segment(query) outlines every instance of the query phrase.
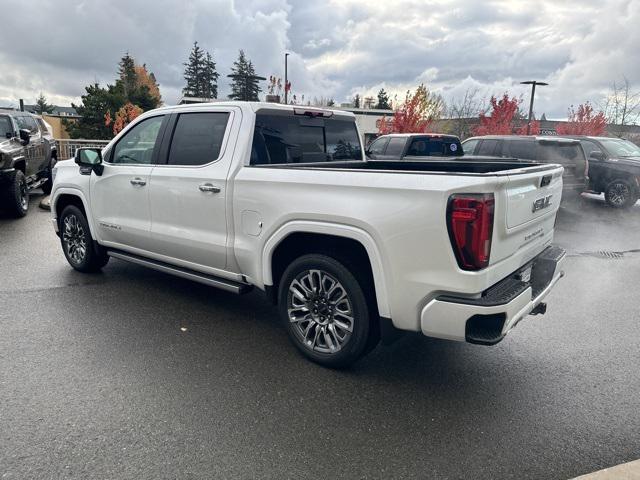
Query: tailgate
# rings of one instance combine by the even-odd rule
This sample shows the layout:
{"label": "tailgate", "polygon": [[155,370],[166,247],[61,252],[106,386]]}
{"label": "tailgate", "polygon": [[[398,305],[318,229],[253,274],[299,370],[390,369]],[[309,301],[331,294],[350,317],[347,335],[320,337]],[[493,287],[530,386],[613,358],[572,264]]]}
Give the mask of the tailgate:
{"label": "tailgate", "polygon": [[509,181],[506,187],[506,228],[511,229],[535,220],[540,217],[547,215],[550,211],[555,211],[560,202],[562,193],[562,167],[556,169],[533,173],[516,175],[509,175]]}
{"label": "tailgate", "polygon": [[[560,204],[562,193],[562,166],[556,166],[555,168],[532,171],[522,170],[510,175],[496,195],[496,204],[490,264],[493,265],[515,255],[520,259],[521,264],[541,252],[552,240],[556,213]],[[514,265],[513,270],[520,265]]]}

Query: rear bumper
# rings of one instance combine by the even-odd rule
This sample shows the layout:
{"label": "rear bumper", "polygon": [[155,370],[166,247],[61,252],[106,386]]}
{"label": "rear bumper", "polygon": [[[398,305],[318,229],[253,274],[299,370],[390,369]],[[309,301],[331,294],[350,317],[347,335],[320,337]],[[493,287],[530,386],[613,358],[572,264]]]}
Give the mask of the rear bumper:
{"label": "rear bumper", "polygon": [[[424,335],[439,338],[489,345],[497,343],[521,320],[535,309],[548,294],[564,273],[562,269],[566,256],[564,250],[555,246],[551,246],[525,265],[475,298],[459,297],[452,295],[442,295],[431,301],[421,311],[421,329]],[[530,279],[522,275],[530,270]]]}

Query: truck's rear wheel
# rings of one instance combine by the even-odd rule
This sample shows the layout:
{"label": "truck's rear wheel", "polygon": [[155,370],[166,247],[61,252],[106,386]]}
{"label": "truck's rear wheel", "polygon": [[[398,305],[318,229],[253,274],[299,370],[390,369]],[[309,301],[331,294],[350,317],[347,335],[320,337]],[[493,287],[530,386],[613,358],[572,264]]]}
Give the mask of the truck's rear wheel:
{"label": "truck's rear wheel", "polygon": [[632,206],[637,202],[638,198],[636,191],[628,181],[620,179],[617,179],[608,184],[605,190],[605,199],[608,205],[617,208],[628,208]]}
{"label": "truck's rear wheel", "polygon": [[371,330],[370,325],[370,310],[365,292],[355,276],[340,262],[329,256],[317,254],[309,254],[300,257],[292,262],[283,274],[279,289],[279,309],[292,342],[306,357],[324,366],[335,368],[348,366],[360,358],[365,352]]}
{"label": "truck's rear wheel", "polygon": [[105,252],[95,248],[86,217],[78,207],[69,204],[61,213],[59,226],[61,243],[64,254],[71,266],[75,269],[84,273],[95,272],[99,270],[106,265],[109,259]]}

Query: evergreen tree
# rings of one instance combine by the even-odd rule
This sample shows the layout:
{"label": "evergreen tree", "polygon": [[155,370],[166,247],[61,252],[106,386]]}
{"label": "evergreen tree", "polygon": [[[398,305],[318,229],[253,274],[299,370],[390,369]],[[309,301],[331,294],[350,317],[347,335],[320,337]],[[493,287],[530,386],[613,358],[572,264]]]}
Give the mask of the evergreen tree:
{"label": "evergreen tree", "polygon": [[45,97],[42,92],[41,92],[39,96],[36,101],[36,112],[42,115],[44,113],[51,113],[53,110],[53,105],[49,105],[47,102]]}
{"label": "evergreen tree", "polygon": [[188,62],[184,63],[185,68],[184,75],[186,85],[183,89],[183,95],[191,97],[212,99],[217,98],[217,82],[219,75],[216,70],[216,65],[211,54],[199,47],[197,42],[195,42],[189,56]]}
{"label": "evergreen tree", "polygon": [[391,106],[389,101],[389,97],[384,88],[381,88],[377,95],[378,101],[375,107],[377,109],[391,109]]}
{"label": "evergreen tree", "polygon": [[205,66],[205,53],[198,45],[197,41],[195,41],[187,62],[183,64],[185,66],[184,77],[186,84],[182,91],[183,95],[190,97],[203,97]]}
{"label": "evergreen tree", "polygon": [[216,99],[218,95],[217,84],[218,79],[219,75],[216,69],[216,65],[211,54],[207,51],[205,62],[204,89],[205,97],[207,98]]}
{"label": "evergreen tree", "polygon": [[63,119],[63,123],[71,138],[96,139],[109,139],[113,137],[112,129],[105,122],[105,114],[108,112],[117,112],[125,102],[124,98],[120,92],[114,86],[110,86],[103,88],[96,83],[85,87],[86,93],[81,97],[83,102],[79,105],[72,104],[81,118],[74,120]]}
{"label": "evergreen tree", "polygon": [[232,78],[231,87],[232,92],[229,96],[230,99],[245,101],[258,101],[261,90],[258,80],[265,79],[256,75],[252,62],[247,59],[243,50],[240,50],[238,59],[233,63],[232,72],[228,77]]}
{"label": "evergreen tree", "polygon": [[353,99],[353,107],[356,108],[360,108],[360,95],[358,94],[356,94]]}
{"label": "evergreen tree", "polygon": [[127,52],[124,57],[120,60],[118,69],[119,81],[126,99],[136,90],[136,80],[137,78],[134,59]]}

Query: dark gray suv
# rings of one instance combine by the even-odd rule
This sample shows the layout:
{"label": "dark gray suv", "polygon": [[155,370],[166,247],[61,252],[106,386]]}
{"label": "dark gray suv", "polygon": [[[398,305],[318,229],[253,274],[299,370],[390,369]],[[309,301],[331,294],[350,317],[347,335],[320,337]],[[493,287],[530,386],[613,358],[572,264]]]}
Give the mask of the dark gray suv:
{"label": "dark gray suv", "polygon": [[52,184],[51,171],[57,159],[57,152],[55,140],[40,117],[25,112],[0,109],[0,206],[7,210],[10,215],[21,218],[27,214],[29,202],[29,191],[36,188],[41,187],[45,193],[50,193]]}
{"label": "dark gray suv", "polygon": [[571,193],[579,193],[586,190],[588,169],[586,157],[578,140],[553,136],[525,136],[507,135],[503,136],[496,135],[492,136],[473,137],[465,140],[462,144],[466,160],[473,156],[486,156],[510,158],[547,163],[556,163],[562,165],[565,170],[563,175],[564,195]]}

